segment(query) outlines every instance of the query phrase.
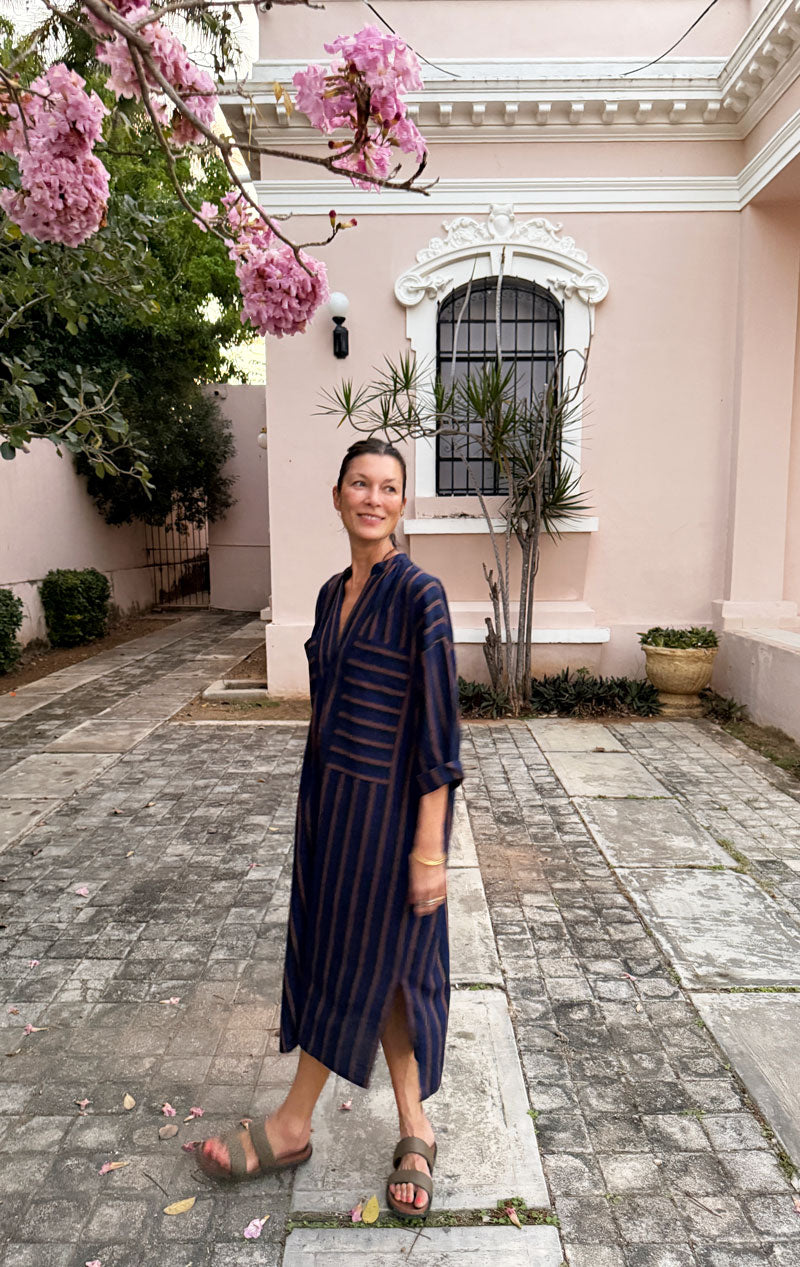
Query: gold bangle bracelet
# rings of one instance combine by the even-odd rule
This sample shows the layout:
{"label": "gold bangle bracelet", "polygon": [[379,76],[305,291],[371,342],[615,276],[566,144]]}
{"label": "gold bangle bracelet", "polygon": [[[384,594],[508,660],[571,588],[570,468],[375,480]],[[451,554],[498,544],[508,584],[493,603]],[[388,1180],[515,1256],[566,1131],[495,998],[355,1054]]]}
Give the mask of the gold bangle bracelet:
{"label": "gold bangle bracelet", "polygon": [[442,854],[438,859],[430,859],[412,850],[410,856],[416,859],[426,866],[437,866],[444,865],[447,860],[447,854]]}

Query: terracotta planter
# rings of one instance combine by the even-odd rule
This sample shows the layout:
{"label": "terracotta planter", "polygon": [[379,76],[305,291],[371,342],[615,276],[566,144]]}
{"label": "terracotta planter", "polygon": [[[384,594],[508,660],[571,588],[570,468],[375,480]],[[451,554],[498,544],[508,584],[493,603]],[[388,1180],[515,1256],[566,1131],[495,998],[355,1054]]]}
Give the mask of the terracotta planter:
{"label": "terracotta planter", "polygon": [[699,717],[704,714],[698,693],[710,684],[717,647],[697,648],[672,648],[644,646],[647,678],[658,690],[663,716],[670,718],[684,718]]}

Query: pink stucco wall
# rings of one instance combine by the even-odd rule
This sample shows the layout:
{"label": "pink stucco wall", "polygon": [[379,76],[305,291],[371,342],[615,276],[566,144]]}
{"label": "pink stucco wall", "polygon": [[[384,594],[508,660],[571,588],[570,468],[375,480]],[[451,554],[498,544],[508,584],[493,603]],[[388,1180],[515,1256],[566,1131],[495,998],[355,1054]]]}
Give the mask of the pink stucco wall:
{"label": "pink stucco wall", "polygon": [[[547,218],[558,221],[609,280],[609,294],[597,307],[583,427],[582,477],[598,527],[543,544],[536,623],[541,629],[589,625],[610,631],[609,641],[537,647],[538,667],[583,663],[604,672],[642,673],[637,633],[651,624],[715,623],[729,628],[790,622],[800,600],[800,343],[798,324],[800,157],[770,172],[754,202],[699,200],[698,210],[674,210],[664,198],[654,210],[577,210],[548,203]],[[306,687],[302,641],[307,635],[318,585],[348,561],[347,542],[330,503],[330,487],[351,436],[318,415],[320,396],[344,375],[361,382],[383,358],[406,348],[406,310],[394,300],[393,284],[450,216],[420,206],[392,214],[389,193],[380,213],[359,210],[350,191],[340,199],[358,213],[359,229],[341,236],[327,254],[331,286],[350,296],[351,357],[343,367],[331,357],[329,318],[321,312],[303,339],[268,343],[271,517],[282,533],[272,548],[273,620],[267,635],[273,687],[295,692]],[[506,133],[497,144],[480,135],[437,133],[428,173],[445,181],[483,179],[488,192],[463,212],[483,221],[491,204],[512,202],[503,182],[522,179],[580,182],[610,181],[641,180],[654,189],[671,180],[728,178],[727,191],[800,107],[800,78],[774,97],[762,120],[712,132],[604,134]],[[698,16],[697,6],[680,0],[646,5],[630,0],[495,0],[494,4],[389,0],[381,12],[427,57],[436,58],[647,58],[661,52]],[[485,535],[414,535],[403,542],[413,559],[442,577],[465,625],[474,626],[487,597],[481,564],[491,556]],[[364,22],[363,8],[353,0],[333,0],[324,12],[268,13],[262,19],[262,57],[320,57],[323,40]],[[674,56],[727,58],[765,7],[756,0],[721,0]],[[409,518],[466,510],[464,502],[414,498],[414,446],[409,447]],[[466,641],[458,650],[462,671],[480,673],[480,647]],[[296,238],[319,237],[325,218],[293,220]],[[261,175],[270,182],[306,175],[265,161]],[[539,214],[529,203],[518,221]]]}
{"label": "pink stucco wall", "polygon": [[18,455],[13,462],[0,462],[0,587],[12,589],[24,602],[25,615],[20,637],[23,644],[46,635],[37,585],[50,569],[95,567],[110,577],[113,603],[124,611],[152,604],[152,578],[146,565],[144,527],[139,524],[109,527],[86,492],[85,480],[78,476],[68,454],[61,459],[49,441],[35,441],[27,454]]}
{"label": "pink stucco wall", "polygon": [[222,410],[231,423],[235,452],[222,473],[234,480],[232,493],[236,501],[223,520],[209,525],[210,601],[212,607],[230,610],[259,611],[268,606],[270,583],[269,560],[269,510],[267,481],[268,453],[258,445],[258,435],[266,421],[265,390],[262,385],[236,385],[224,384],[211,389],[215,392]]}

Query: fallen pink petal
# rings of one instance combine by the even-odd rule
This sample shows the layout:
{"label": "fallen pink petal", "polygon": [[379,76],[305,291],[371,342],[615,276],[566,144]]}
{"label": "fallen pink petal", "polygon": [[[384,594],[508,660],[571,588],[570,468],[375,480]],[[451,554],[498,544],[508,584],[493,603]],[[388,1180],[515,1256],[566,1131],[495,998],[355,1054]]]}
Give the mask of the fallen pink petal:
{"label": "fallen pink petal", "polygon": [[41,960],[33,959],[29,961],[29,968],[33,968],[39,966]]}
{"label": "fallen pink petal", "polygon": [[112,1168],[112,1162],[106,1162],[99,1168],[98,1173],[99,1175],[103,1175],[110,1172]]}
{"label": "fallen pink petal", "polygon": [[13,1015],[19,1015],[19,1009],[13,1006],[8,1008],[8,1014]]}
{"label": "fallen pink petal", "polygon": [[190,1108],[189,1112],[189,1116],[197,1118],[202,1117],[204,1112],[203,1108],[195,1106]]}
{"label": "fallen pink petal", "polygon": [[162,1106],[162,1112],[165,1116],[170,1117],[176,1116],[176,1111],[170,1103],[166,1102]]}
{"label": "fallen pink petal", "polygon": [[188,1153],[193,1153],[202,1141],[187,1141],[182,1144],[182,1150]]}
{"label": "fallen pink petal", "polygon": [[33,1025],[29,1023],[25,1025],[23,1033],[26,1035],[31,1035],[34,1031],[35,1033]]}
{"label": "fallen pink petal", "polygon": [[102,1267],[101,1260],[87,1260],[84,1267]]}
{"label": "fallen pink petal", "polygon": [[75,889],[75,893],[80,896],[87,897],[89,894],[89,890],[87,886],[80,886]]}
{"label": "fallen pink petal", "polygon": [[340,1103],[340,1111],[350,1111],[352,1108],[352,1100],[348,1100]]}
{"label": "fallen pink petal", "polygon": [[349,1212],[352,1223],[358,1223],[362,1221],[362,1212],[363,1208],[362,1203],[359,1203]]}
{"label": "fallen pink petal", "polygon": [[259,1239],[263,1228],[269,1217],[268,1215],[261,1218],[256,1218],[252,1220],[244,1230],[243,1234],[246,1239]]}

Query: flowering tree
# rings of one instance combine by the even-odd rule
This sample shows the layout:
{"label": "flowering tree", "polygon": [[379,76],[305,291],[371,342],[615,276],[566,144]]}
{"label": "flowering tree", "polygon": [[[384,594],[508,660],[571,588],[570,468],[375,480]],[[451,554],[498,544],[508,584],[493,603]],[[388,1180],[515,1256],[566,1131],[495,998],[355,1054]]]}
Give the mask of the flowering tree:
{"label": "flowering tree", "polygon": [[[214,130],[218,82],[192,60],[182,40],[168,22],[178,14],[203,32],[212,47],[217,75],[227,69],[235,48],[229,9],[219,0],[167,0],[157,7],[144,0],[45,0],[50,17],[18,46],[7,51],[0,66],[0,150],[9,155],[0,202],[7,219],[0,231],[26,235],[38,241],[79,248],[95,237],[107,223],[110,178],[101,156],[116,115],[135,105],[162,148],[176,197],[198,226],[223,240],[234,265],[242,296],[241,320],[259,333],[280,337],[301,332],[329,293],[325,266],[303,248],[328,244],[339,232],[356,224],[331,212],[328,236],[315,243],[295,243],[286,224],[253,200],[235,169],[233,139]],[[248,151],[312,163],[344,176],[361,188],[403,188],[426,192],[419,182],[427,160],[424,140],[407,113],[405,94],[422,86],[418,58],[399,37],[369,24],[353,36],[341,36],[325,47],[332,59],[327,68],[313,65],[293,76],[296,105],[328,139],[327,154],[298,154],[278,146],[250,145]],[[57,428],[37,420],[35,390],[25,398],[24,367],[16,369],[20,414],[10,419],[0,410],[1,455],[12,458],[32,436],[45,435],[89,457],[96,473],[120,473],[113,457],[121,422],[111,398],[92,397],[92,409],[85,408],[79,391],[71,395],[70,415]],[[25,72],[34,51],[42,52],[59,29],[91,39],[105,78],[101,92],[87,89],[85,79],[60,59],[32,77]],[[231,185],[218,203],[196,202],[180,177],[178,155],[188,147],[217,151]],[[1,332],[23,318],[23,303],[7,317]],[[410,176],[400,171],[403,154],[415,160]],[[310,0],[272,0],[276,5],[310,4]],[[276,92],[293,108],[287,89],[276,83]],[[145,468],[129,472],[146,481]]]}

